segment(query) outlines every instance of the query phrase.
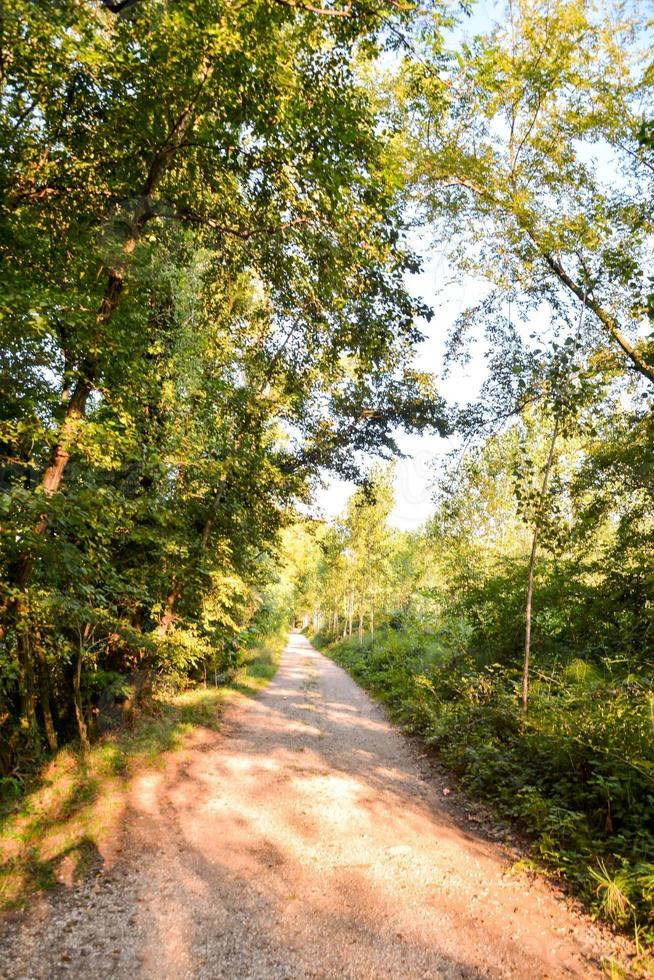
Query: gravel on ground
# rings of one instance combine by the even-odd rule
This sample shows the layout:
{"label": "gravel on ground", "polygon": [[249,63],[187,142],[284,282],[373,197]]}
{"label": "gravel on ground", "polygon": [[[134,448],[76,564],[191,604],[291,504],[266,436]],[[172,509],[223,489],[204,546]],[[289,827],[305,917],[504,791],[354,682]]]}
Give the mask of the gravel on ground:
{"label": "gravel on ground", "polygon": [[515,855],[471,823],[455,792],[416,744],[392,727],[381,711],[342,669],[316,651],[302,634],[292,634],[276,678],[258,698],[229,708],[220,733],[200,729],[184,751],[167,756],[160,767],[134,777],[121,834],[101,843],[97,869],[81,881],[38,898],[30,908],[0,921],[0,978],[212,978],[276,980],[280,978],[591,978],[600,975],[600,957],[611,953],[611,938],[541,878],[512,874]]}

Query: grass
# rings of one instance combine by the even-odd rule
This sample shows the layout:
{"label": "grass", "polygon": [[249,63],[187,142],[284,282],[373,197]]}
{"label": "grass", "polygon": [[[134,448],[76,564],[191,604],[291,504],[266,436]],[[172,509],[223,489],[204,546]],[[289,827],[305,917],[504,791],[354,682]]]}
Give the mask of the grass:
{"label": "grass", "polygon": [[44,767],[24,792],[15,780],[4,780],[5,797],[0,800],[0,910],[23,907],[35,892],[49,889],[61,882],[69,883],[83,876],[102,862],[99,843],[120,828],[130,781],[135,774],[149,768],[163,767],[166,753],[178,751],[188,743],[190,735],[200,727],[219,730],[224,707],[242,698],[254,696],[268,684],[276,672],[284,642],[283,637],[276,637],[249,651],[244,664],[227,685],[215,687],[197,687],[179,694],[156,698],[151,710],[139,717],[131,727],[102,737],[85,756],[74,746],[63,747]]}

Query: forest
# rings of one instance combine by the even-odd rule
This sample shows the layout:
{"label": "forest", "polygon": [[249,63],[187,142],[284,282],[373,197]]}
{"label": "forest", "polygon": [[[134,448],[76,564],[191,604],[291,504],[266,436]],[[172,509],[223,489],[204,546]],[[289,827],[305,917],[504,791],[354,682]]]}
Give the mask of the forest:
{"label": "forest", "polygon": [[[646,1],[512,0],[486,17],[481,4],[399,0],[245,0],[15,0],[0,7],[0,336],[0,791],[12,801],[62,745],[84,752],[116,726],[124,704],[147,706],[186,688],[233,676],[254,646],[299,624],[406,728],[422,737],[470,795],[483,799],[529,838],[535,864],[560,876],[598,912],[645,943],[654,939],[654,106],[653,14]],[[394,466],[405,434],[446,440],[432,471],[433,515],[415,532],[393,528]],[[452,279],[483,281],[485,291],[452,322],[441,316],[436,295],[419,295],[411,283],[434,253],[445,254]],[[328,520],[315,508],[318,489],[340,479],[354,487],[343,514]],[[475,357],[485,365],[479,391],[447,399],[441,380],[460,376]],[[443,337],[444,361],[426,372],[417,361],[426,334]]]}

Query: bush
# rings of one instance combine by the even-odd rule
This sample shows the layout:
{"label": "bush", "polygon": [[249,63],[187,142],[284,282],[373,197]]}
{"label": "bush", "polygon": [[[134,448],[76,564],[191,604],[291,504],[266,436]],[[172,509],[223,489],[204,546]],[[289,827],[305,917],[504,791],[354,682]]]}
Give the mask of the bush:
{"label": "bush", "polygon": [[617,679],[614,666],[586,662],[577,657],[535,677],[527,716],[519,709],[517,669],[497,663],[486,663],[452,648],[451,631],[440,636],[403,634],[393,630],[366,640],[362,648],[350,641],[332,646],[330,654],[382,702],[407,729],[423,736],[470,794],[488,801],[530,836],[534,855],[566,880],[599,913],[620,924],[633,921],[649,939],[654,939],[652,908],[654,896],[654,750],[651,737],[651,720],[654,701],[646,678],[629,674]]}

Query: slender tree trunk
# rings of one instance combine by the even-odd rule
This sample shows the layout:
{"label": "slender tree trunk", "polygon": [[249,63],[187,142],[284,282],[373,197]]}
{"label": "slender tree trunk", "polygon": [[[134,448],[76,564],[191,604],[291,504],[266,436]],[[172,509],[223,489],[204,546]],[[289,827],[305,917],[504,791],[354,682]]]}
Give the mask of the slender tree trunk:
{"label": "slender tree trunk", "polygon": [[371,639],[375,640],[374,639],[374,607],[371,603],[370,616],[370,625]]}
{"label": "slender tree trunk", "polygon": [[[74,437],[74,429],[77,422],[85,413],[86,407],[93,383],[93,376],[78,380],[73,390],[66,407],[65,417],[61,427],[58,440],[52,451],[51,460],[43,475],[42,486],[47,494],[54,494],[60,487],[64,472],[70,458],[70,445]],[[45,528],[45,521],[38,525],[38,533],[42,533]]]}
{"label": "slender tree trunk", "polygon": [[542,513],[545,502],[548,484],[554,457],[554,452],[559,430],[559,419],[555,423],[550,442],[549,451],[544,471],[534,527],[529,565],[527,594],[525,610],[525,631],[521,702],[523,710],[527,711],[529,690],[531,647],[532,603],[538,541]]}
{"label": "slender tree trunk", "polygon": [[170,590],[167,596],[164,611],[157,627],[156,633],[159,638],[164,638],[175,620],[175,607],[180,595],[176,577],[173,575],[173,582]]}
{"label": "slender tree trunk", "polygon": [[18,636],[19,684],[19,690],[21,714],[21,718],[31,738],[36,738],[38,733],[38,726],[36,712],[36,698],[33,659],[28,625],[24,621],[22,614],[21,604],[19,603],[16,608],[19,619]]}
{"label": "slender tree trunk", "polygon": [[[523,711],[527,711],[529,690],[531,649],[532,605],[536,562],[540,522],[545,501],[559,430],[560,419],[557,415],[552,433],[549,450],[544,472],[534,526],[528,576],[528,584],[525,611],[525,636],[521,700]],[[585,312],[588,300],[588,290],[587,286],[580,292],[576,286],[573,290],[582,302],[574,344],[573,359],[576,355],[583,325]]]}
{"label": "slender tree trunk", "polygon": [[38,667],[39,689],[39,696],[43,718],[46,737],[51,752],[55,752],[59,746],[51,709],[51,693],[50,672],[43,647],[42,640],[38,630],[35,635],[35,648]]}
{"label": "slender tree trunk", "polygon": [[[80,642],[73,680],[73,698],[75,714],[81,745],[84,752],[88,751],[90,747],[88,732],[83,712],[83,707],[81,697],[81,678],[84,649],[83,642]],[[88,625],[84,633],[88,636]]]}
{"label": "slender tree trunk", "polygon": [[524,659],[523,664],[522,687],[522,708],[526,712],[528,703],[531,642],[532,604],[534,578],[537,552],[538,530],[536,525],[533,534],[531,552],[530,557],[525,615]]}
{"label": "slender tree trunk", "polygon": [[24,591],[9,597],[2,610],[3,624],[2,636],[6,635],[7,628],[13,627],[16,637],[18,676],[17,680],[21,725],[28,734],[31,740],[36,741],[38,737],[38,726],[36,712],[36,698],[34,672],[27,597]]}
{"label": "slender tree trunk", "polygon": [[363,601],[362,600],[359,607],[358,626],[358,644],[360,648],[363,644],[364,622]]}

